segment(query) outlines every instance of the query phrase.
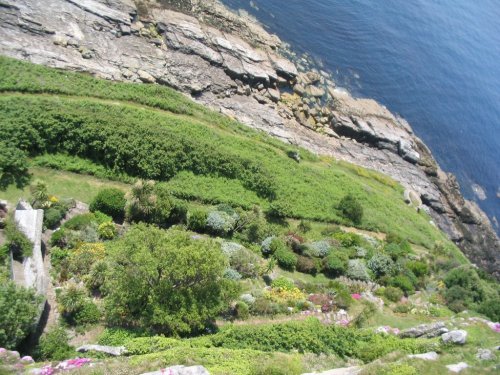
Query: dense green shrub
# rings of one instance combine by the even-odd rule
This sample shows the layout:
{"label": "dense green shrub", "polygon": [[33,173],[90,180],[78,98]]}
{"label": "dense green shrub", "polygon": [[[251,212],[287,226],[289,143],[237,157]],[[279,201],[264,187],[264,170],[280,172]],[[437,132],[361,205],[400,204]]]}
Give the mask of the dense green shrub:
{"label": "dense green shrub", "polygon": [[320,271],[321,265],[316,261],[315,260],[308,257],[302,256],[298,256],[297,259],[297,263],[296,267],[297,271],[308,274],[315,275]]}
{"label": "dense green shrub", "polygon": [[396,287],[389,286],[384,289],[384,296],[388,299],[393,302],[397,302],[400,301],[403,296],[403,292],[400,288]]}
{"label": "dense green shrub", "polygon": [[359,259],[350,259],[348,262],[347,272],[346,273],[347,277],[348,277],[352,279],[366,281],[370,281],[370,276],[367,268],[363,260]]}
{"label": "dense green shrub", "polygon": [[20,287],[9,281],[5,283],[0,283],[0,347],[15,349],[18,344],[31,332],[39,312],[39,305],[41,301],[41,297],[37,296],[33,290]]}
{"label": "dense green shrub", "polygon": [[421,261],[409,261],[404,265],[410,270],[411,270],[416,277],[423,277],[428,275],[429,273],[429,267],[425,262]]}
{"label": "dense green shrub", "polygon": [[409,250],[405,248],[396,243],[387,243],[384,248],[384,252],[391,257],[394,261],[409,254]]}
{"label": "dense green shrub", "polygon": [[322,270],[327,276],[332,277],[336,277],[345,274],[348,264],[348,257],[344,254],[340,252],[332,252],[327,257],[323,259],[322,264]]}
{"label": "dense green shrub", "polygon": [[106,214],[110,216],[115,220],[120,222],[124,220],[123,219],[125,214],[125,207],[126,203],[125,194],[122,190],[115,188],[104,188],[99,191],[90,204],[89,208],[91,212],[99,211]]}
{"label": "dense green shrub", "polygon": [[300,357],[296,356],[291,358],[279,353],[275,353],[273,357],[269,358],[264,358],[255,363],[252,369],[251,375],[281,375],[300,374],[304,372],[303,366],[301,362]]}
{"label": "dense green shrub", "polygon": [[481,303],[478,310],[481,313],[485,315],[490,319],[495,322],[499,322],[500,320],[500,298],[498,297],[496,298],[487,300]]}
{"label": "dense green shrub", "polygon": [[6,142],[2,139],[0,142],[0,191],[5,190],[9,185],[14,184],[19,188],[24,187],[29,182],[30,176],[28,170],[29,165],[28,164],[27,154],[10,143]]}
{"label": "dense green shrub", "polygon": [[376,277],[380,277],[386,275],[390,275],[394,268],[394,263],[390,257],[384,254],[379,253],[374,255],[367,263],[369,269],[374,273]]}
{"label": "dense green shrub", "polygon": [[55,229],[59,224],[66,214],[68,210],[66,206],[60,205],[54,205],[44,211],[43,223],[45,228],[51,229]]}
{"label": "dense green shrub", "polygon": [[349,194],[342,198],[338,205],[338,209],[339,209],[343,217],[344,217],[356,224],[360,224],[362,220],[363,216],[363,207],[353,195]]}
{"label": "dense green shrub", "polygon": [[26,236],[23,232],[19,230],[16,223],[12,217],[9,217],[5,222],[4,233],[6,237],[9,248],[13,253],[15,257],[28,257],[32,255],[33,249],[33,244]]}
{"label": "dense green shrub", "polygon": [[444,282],[447,288],[444,295],[449,307],[452,311],[457,312],[470,308],[475,308],[484,300],[485,291],[482,282],[477,273],[471,266],[461,266],[451,270],[444,278]]}
{"label": "dense green shrub", "polygon": [[279,266],[285,270],[294,271],[297,264],[297,257],[292,251],[285,247],[280,247],[274,252],[273,256],[276,260]]}
{"label": "dense green shrub", "polygon": [[100,238],[104,240],[109,240],[113,239],[116,235],[117,234],[117,230],[116,225],[112,222],[105,222],[101,224],[100,224],[98,228],[98,233]]}
{"label": "dense green shrub", "polygon": [[64,360],[75,355],[74,347],[69,345],[69,337],[65,329],[61,327],[55,326],[42,335],[38,347],[36,348],[37,356],[38,357],[43,360]]}
{"label": "dense green shrub", "polygon": [[398,275],[390,279],[390,285],[391,285],[400,289],[407,295],[413,293],[414,291],[414,286],[412,282],[408,276],[404,275]]}
{"label": "dense green shrub", "polygon": [[293,280],[283,277],[278,277],[271,282],[271,287],[274,288],[279,288],[285,290],[292,290],[296,287]]}
{"label": "dense green shrub", "polygon": [[93,223],[96,224],[96,216],[92,213],[87,213],[83,214],[80,214],[75,216],[67,221],[63,224],[63,228],[73,230],[82,230]]}
{"label": "dense green shrub", "polygon": [[235,306],[234,311],[235,317],[240,320],[245,320],[249,318],[250,312],[249,307],[246,303],[242,301],[238,301]]}
{"label": "dense green shrub", "polygon": [[190,230],[197,232],[203,232],[205,229],[207,218],[208,215],[206,211],[202,210],[193,210],[188,213],[187,225]]}
{"label": "dense green shrub", "polygon": [[240,293],[231,281],[222,278],[227,262],[218,245],[209,240],[192,239],[188,233],[176,230],[166,231],[142,224],[133,227],[119,240],[110,245],[108,251],[109,268],[105,283],[105,306],[108,323],[117,326],[132,326],[146,328],[160,333],[177,334],[187,334],[201,331],[210,320],[227,307],[228,301]]}
{"label": "dense green shrub", "polygon": [[362,237],[359,235],[355,233],[344,232],[340,231],[336,231],[333,235],[332,237],[339,242],[342,246],[343,247],[348,248],[362,245],[364,241]]}
{"label": "dense green shrub", "polygon": [[59,309],[63,317],[68,324],[78,326],[83,326],[90,324],[97,323],[101,317],[101,313],[98,308],[90,299],[84,289],[74,284],[70,284],[57,294],[57,301],[59,305]]}
{"label": "dense green shrub", "polygon": [[151,337],[141,337],[124,339],[123,342],[118,343],[121,345],[124,345],[127,351],[127,355],[140,355],[162,351],[170,349],[174,347],[181,346],[183,345],[182,341],[177,339],[159,336],[155,336]]}

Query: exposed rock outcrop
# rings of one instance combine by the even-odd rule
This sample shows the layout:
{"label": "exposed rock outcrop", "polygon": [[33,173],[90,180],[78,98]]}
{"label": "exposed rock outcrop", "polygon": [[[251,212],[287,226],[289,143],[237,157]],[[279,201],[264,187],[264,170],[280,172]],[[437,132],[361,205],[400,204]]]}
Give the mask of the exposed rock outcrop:
{"label": "exposed rock outcrop", "polygon": [[424,324],[404,330],[400,332],[399,336],[402,338],[417,338],[421,337],[426,338],[430,338],[437,337],[449,331],[445,326],[444,322],[437,322],[430,324]]}
{"label": "exposed rock outcrop", "polygon": [[189,95],[194,99],[234,118],[251,127],[262,130],[289,143],[299,145],[319,154],[325,154],[385,173],[413,192],[434,221],[464,252],[477,265],[500,277],[500,242],[487,217],[474,203],[464,200],[455,177],[440,170],[429,150],[413,132],[409,124],[372,100],[353,98],[344,91],[336,89],[330,79],[317,72],[300,71],[295,64],[280,54],[282,42],[248,17],[232,13],[216,0],[164,0],[160,2],[123,0],[0,0],[0,54],[54,67],[88,72],[107,79],[168,85]]}

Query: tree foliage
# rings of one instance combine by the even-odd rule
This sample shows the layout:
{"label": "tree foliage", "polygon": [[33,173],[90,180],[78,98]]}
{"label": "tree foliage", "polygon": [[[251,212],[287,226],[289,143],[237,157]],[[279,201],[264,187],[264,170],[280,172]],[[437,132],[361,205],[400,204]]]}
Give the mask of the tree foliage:
{"label": "tree foliage", "polygon": [[105,282],[105,305],[108,322],[114,325],[125,325],[131,327],[140,327],[167,334],[184,335],[200,331],[224,308],[233,296],[232,282],[222,279],[227,265],[225,258],[217,245],[210,241],[192,239],[187,233],[175,230],[165,231],[152,226],[140,224],[131,229],[124,237],[109,247],[109,259],[110,265]]}
{"label": "tree foliage", "polygon": [[41,298],[35,294],[33,290],[20,287],[11,282],[0,285],[0,347],[4,347],[13,349],[31,332],[34,327],[36,318],[39,311],[39,305]]}
{"label": "tree foliage", "polygon": [[0,140],[0,191],[6,189],[9,185],[14,184],[20,188],[25,186],[29,182],[28,162],[26,153],[4,141]]}

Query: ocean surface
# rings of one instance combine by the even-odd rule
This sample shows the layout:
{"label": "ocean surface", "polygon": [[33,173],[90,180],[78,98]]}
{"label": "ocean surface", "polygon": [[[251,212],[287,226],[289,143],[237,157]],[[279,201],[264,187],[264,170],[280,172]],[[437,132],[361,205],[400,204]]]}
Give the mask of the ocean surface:
{"label": "ocean surface", "polygon": [[[355,96],[373,98],[409,121],[415,132],[430,148],[441,167],[457,176],[465,196],[476,201],[492,220],[495,216],[500,222],[500,0],[416,0],[412,1],[390,0],[222,0],[225,4],[234,9],[244,9],[290,45],[295,52],[309,55],[332,74],[338,86],[346,88]],[[474,192],[474,185],[479,185],[487,196],[483,201]]]}

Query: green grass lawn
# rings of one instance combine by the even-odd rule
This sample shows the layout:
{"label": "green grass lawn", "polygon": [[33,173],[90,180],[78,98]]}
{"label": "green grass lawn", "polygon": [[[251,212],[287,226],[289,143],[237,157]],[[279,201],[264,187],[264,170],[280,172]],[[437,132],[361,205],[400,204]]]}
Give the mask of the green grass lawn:
{"label": "green grass lawn", "polygon": [[[30,169],[33,180],[40,179],[47,183],[49,193],[59,198],[72,198],[88,204],[96,194],[101,187],[115,187],[124,191],[128,190],[129,186],[125,184],[121,183],[73,173],[38,167],[34,167]],[[14,204],[21,198],[28,199],[30,195],[29,188],[19,189],[14,186],[10,186],[6,191],[0,191],[0,198],[8,201],[9,203]]]}

